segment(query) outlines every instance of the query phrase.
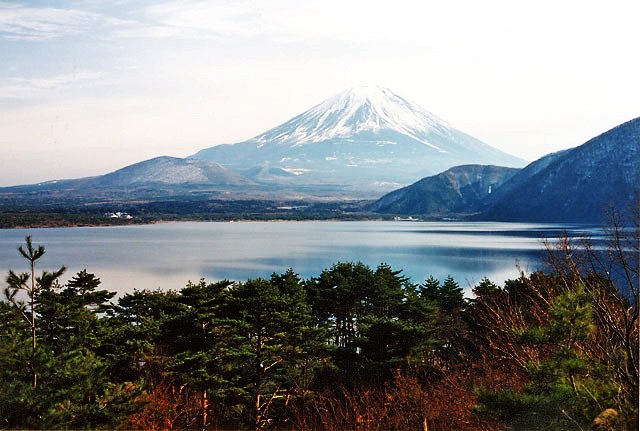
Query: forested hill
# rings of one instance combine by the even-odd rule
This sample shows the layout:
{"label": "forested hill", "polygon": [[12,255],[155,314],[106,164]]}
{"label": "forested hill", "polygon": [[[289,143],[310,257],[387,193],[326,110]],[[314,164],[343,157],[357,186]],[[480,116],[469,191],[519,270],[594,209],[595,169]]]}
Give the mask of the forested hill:
{"label": "forested hill", "polygon": [[[374,269],[360,263],[338,263],[309,279],[302,279],[292,270],[263,279],[189,283],[179,291],[134,291],[115,300],[113,293],[100,289],[100,279],[85,269],[64,285],[58,283],[65,269],[41,272],[40,259],[46,250],[29,239],[18,250],[25,259],[24,272],[9,271],[0,310],[0,427],[4,429],[251,429],[305,430],[312,429],[449,430],[508,429],[638,429],[638,364],[637,251],[625,236],[638,234],[613,226],[614,253],[602,252],[561,241],[550,253],[552,265],[549,274],[535,273],[498,286],[485,279],[473,287],[474,298],[465,298],[462,288],[451,278],[441,281],[430,278],[417,285],[385,263]],[[629,285],[616,285],[608,278],[612,271],[630,274]]]}
{"label": "forested hill", "polygon": [[598,223],[602,221],[602,214],[611,208],[629,209],[634,208],[640,196],[640,117],[612,129],[578,147],[547,155],[531,163],[521,170],[491,166],[471,165],[454,167],[437,175],[424,178],[411,185],[386,194],[368,207],[372,212],[430,217],[469,217],[479,220],[502,221],[555,222],[579,222]]}
{"label": "forested hill", "polygon": [[387,194],[367,207],[371,211],[390,214],[417,215],[422,215],[430,217],[447,217],[462,216],[475,213],[481,210],[494,190],[499,189],[502,184],[518,172],[518,169],[495,166],[473,165],[464,165],[451,168],[444,172],[421,180],[411,185]]}
{"label": "forested hill", "polygon": [[603,211],[611,207],[622,208],[633,208],[640,196],[640,117],[612,129],[575,148],[558,154],[545,166],[537,172],[530,172],[524,169],[505,184],[504,192],[498,191],[488,209],[481,217],[487,220],[524,221],[545,221],[600,222]]}

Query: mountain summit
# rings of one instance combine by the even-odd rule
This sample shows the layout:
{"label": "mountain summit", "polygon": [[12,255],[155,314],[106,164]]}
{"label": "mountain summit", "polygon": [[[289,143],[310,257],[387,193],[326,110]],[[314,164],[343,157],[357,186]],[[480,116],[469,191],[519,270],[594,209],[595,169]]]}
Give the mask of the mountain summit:
{"label": "mountain summit", "polygon": [[120,195],[124,189],[128,198],[145,199],[191,195],[217,195],[267,198],[314,199],[375,198],[423,177],[439,173],[458,165],[487,164],[520,168],[525,162],[502,152],[460,131],[423,108],[385,88],[374,86],[358,86],[337,94],[284,123],[244,142],[210,147],[186,158],[158,157],[128,166],[106,175],[83,179],[62,181],[11,190],[11,193],[54,191],[59,196],[97,196],[102,199]]}
{"label": "mountain summit", "polygon": [[283,124],[252,139],[260,145],[272,142],[287,145],[296,146],[336,139],[348,139],[363,133],[379,133],[385,130],[392,130],[401,133],[438,151],[446,151],[429,142],[426,135],[433,132],[446,135],[451,126],[426,110],[383,87],[362,85],[351,88],[330,98]]}
{"label": "mountain summit", "polygon": [[258,167],[282,170],[291,173],[291,177],[278,176],[278,181],[300,184],[322,184],[348,187],[377,194],[414,181],[419,178],[440,172],[457,165],[475,163],[520,167],[525,165],[524,161],[502,152],[456,129],[430,112],[385,88],[376,86],[356,86],[326,100],[284,123],[244,142],[231,145],[217,145],[203,150],[190,157],[215,161],[242,174]]}

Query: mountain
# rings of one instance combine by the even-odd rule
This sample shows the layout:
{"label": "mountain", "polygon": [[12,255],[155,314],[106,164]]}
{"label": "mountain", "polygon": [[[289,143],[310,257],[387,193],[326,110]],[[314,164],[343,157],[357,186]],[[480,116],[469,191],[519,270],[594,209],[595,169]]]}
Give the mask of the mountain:
{"label": "mountain", "polygon": [[475,163],[519,167],[524,166],[524,161],[502,152],[460,131],[419,106],[397,95],[385,88],[374,86],[359,86],[338,94],[280,125],[246,141],[235,144],[220,145],[201,150],[189,158],[216,161],[225,167],[239,172],[251,169],[276,169],[288,172],[293,176],[269,176],[269,180],[291,184],[333,184],[370,191],[373,196],[412,182],[419,178],[436,173],[457,165]]}
{"label": "mountain", "polygon": [[531,163],[514,175],[507,181],[499,187],[493,189],[493,193],[484,201],[481,209],[486,210],[494,203],[502,199],[506,196],[513,190],[519,187],[533,177],[548,167],[553,162],[563,157],[569,150],[562,150],[544,156],[537,160]]}
{"label": "mountain", "polygon": [[234,186],[249,185],[252,181],[214,162],[203,160],[189,159],[161,156],[128,166],[108,174],[90,179],[86,184],[95,187],[117,187],[147,184],[179,185],[190,184],[194,185],[201,184],[210,184]]}
{"label": "mountain", "polygon": [[49,204],[54,202],[70,204],[78,203],[127,200],[151,200],[159,198],[172,197],[188,198],[192,196],[206,194],[214,196],[229,192],[257,188],[255,182],[214,162],[162,156],[137,163],[104,175],[77,179],[48,181],[43,183],[0,188],[0,205],[11,203],[11,207],[19,207],[20,201],[25,205]]}
{"label": "mountain", "polygon": [[640,198],[640,117],[612,129],[592,139],[578,147],[546,155],[520,170],[490,166],[471,165],[454,167],[440,174],[425,178],[411,185],[387,194],[369,206],[369,210],[382,213],[408,215],[424,215],[432,217],[446,217],[472,215],[474,219],[485,220],[553,222],[599,222],[612,206],[623,211],[633,208]]}
{"label": "mountain", "polygon": [[627,210],[633,207],[640,194],[640,118],[636,118],[604,133],[575,148],[547,156],[531,164],[510,179],[492,196],[489,208],[481,215],[482,219],[490,220],[598,222],[602,220],[606,210],[613,205],[620,210]]}
{"label": "mountain", "polygon": [[373,86],[358,86],[332,97],[290,120],[247,141],[231,145],[221,145],[205,149],[187,158],[158,157],[131,165],[105,175],[74,180],[61,180],[31,185],[13,187],[0,190],[14,202],[20,202],[20,194],[26,194],[45,202],[48,197],[69,202],[75,200],[148,200],[160,197],[226,196],[235,198],[332,200],[337,199],[371,199],[430,174],[435,174],[456,165],[474,163],[522,166],[524,162],[487,145],[455,128],[417,105],[384,88]]}
{"label": "mountain", "polygon": [[477,212],[491,193],[519,171],[519,169],[494,166],[478,165],[464,165],[455,167],[436,175],[422,179],[411,185],[387,194],[372,204],[368,209],[375,212],[392,214],[411,215],[420,215],[432,217],[449,217]]}

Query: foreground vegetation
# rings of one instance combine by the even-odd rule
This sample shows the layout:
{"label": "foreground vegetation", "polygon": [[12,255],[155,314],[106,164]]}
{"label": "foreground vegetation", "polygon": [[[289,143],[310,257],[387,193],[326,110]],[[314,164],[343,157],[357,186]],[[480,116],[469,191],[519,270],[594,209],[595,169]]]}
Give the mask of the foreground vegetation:
{"label": "foreground vegetation", "polygon": [[25,273],[9,271],[0,312],[0,429],[261,429],[390,430],[573,429],[638,429],[638,229],[623,230],[616,221],[610,230],[611,241],[607,250],[595,250],[587,241],[575,244],[565,238],[549,246],[550,272],[527,274],[498,286],[486,279],[473,287],[474,298],[465,299],[462,288],[451,278],[441,281],[430,277],[418,286],[384,263],[373,269],[356,262],[338,263],[305,281],[292,270],[263,279],[190,283],[179,291],[136,291],[115,300],[113,293],[100,289],[100,279],[84,270],[62,286],[59,281],[65,269],[36,273],[38,262],[45,250],[28,239],[19,249],[28,267]]}

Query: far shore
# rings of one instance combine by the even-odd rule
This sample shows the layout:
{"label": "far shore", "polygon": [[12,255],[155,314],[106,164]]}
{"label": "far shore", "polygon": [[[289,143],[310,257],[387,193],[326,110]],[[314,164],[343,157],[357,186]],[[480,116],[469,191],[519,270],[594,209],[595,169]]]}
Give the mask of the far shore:
{"label": "far shore", "polygon": [[[0,230],[5,229],[38,229],[61,228],[111,227],[117,226],[118,227],[147,225],[170,223],[201,222],[206,223],[236,223],[257,222],[272,223],[295,222],[340,222],[363,221],[395,221],[390,217],[375,216],[377,217],[345,217],[323,218],[261,218],[215,219],[193,218],[170,219],[148,220],[143,221],[134,219],[123,222],[108,222],[110,221],[91,223],[82,223],[66,222],[61,220],[53,223],[44,221],[40,223],[19,224],[0,226]],[[410,221],[424,221],[416,219]],[[405,221],[403,220],[394,220],[397,221]]]}

